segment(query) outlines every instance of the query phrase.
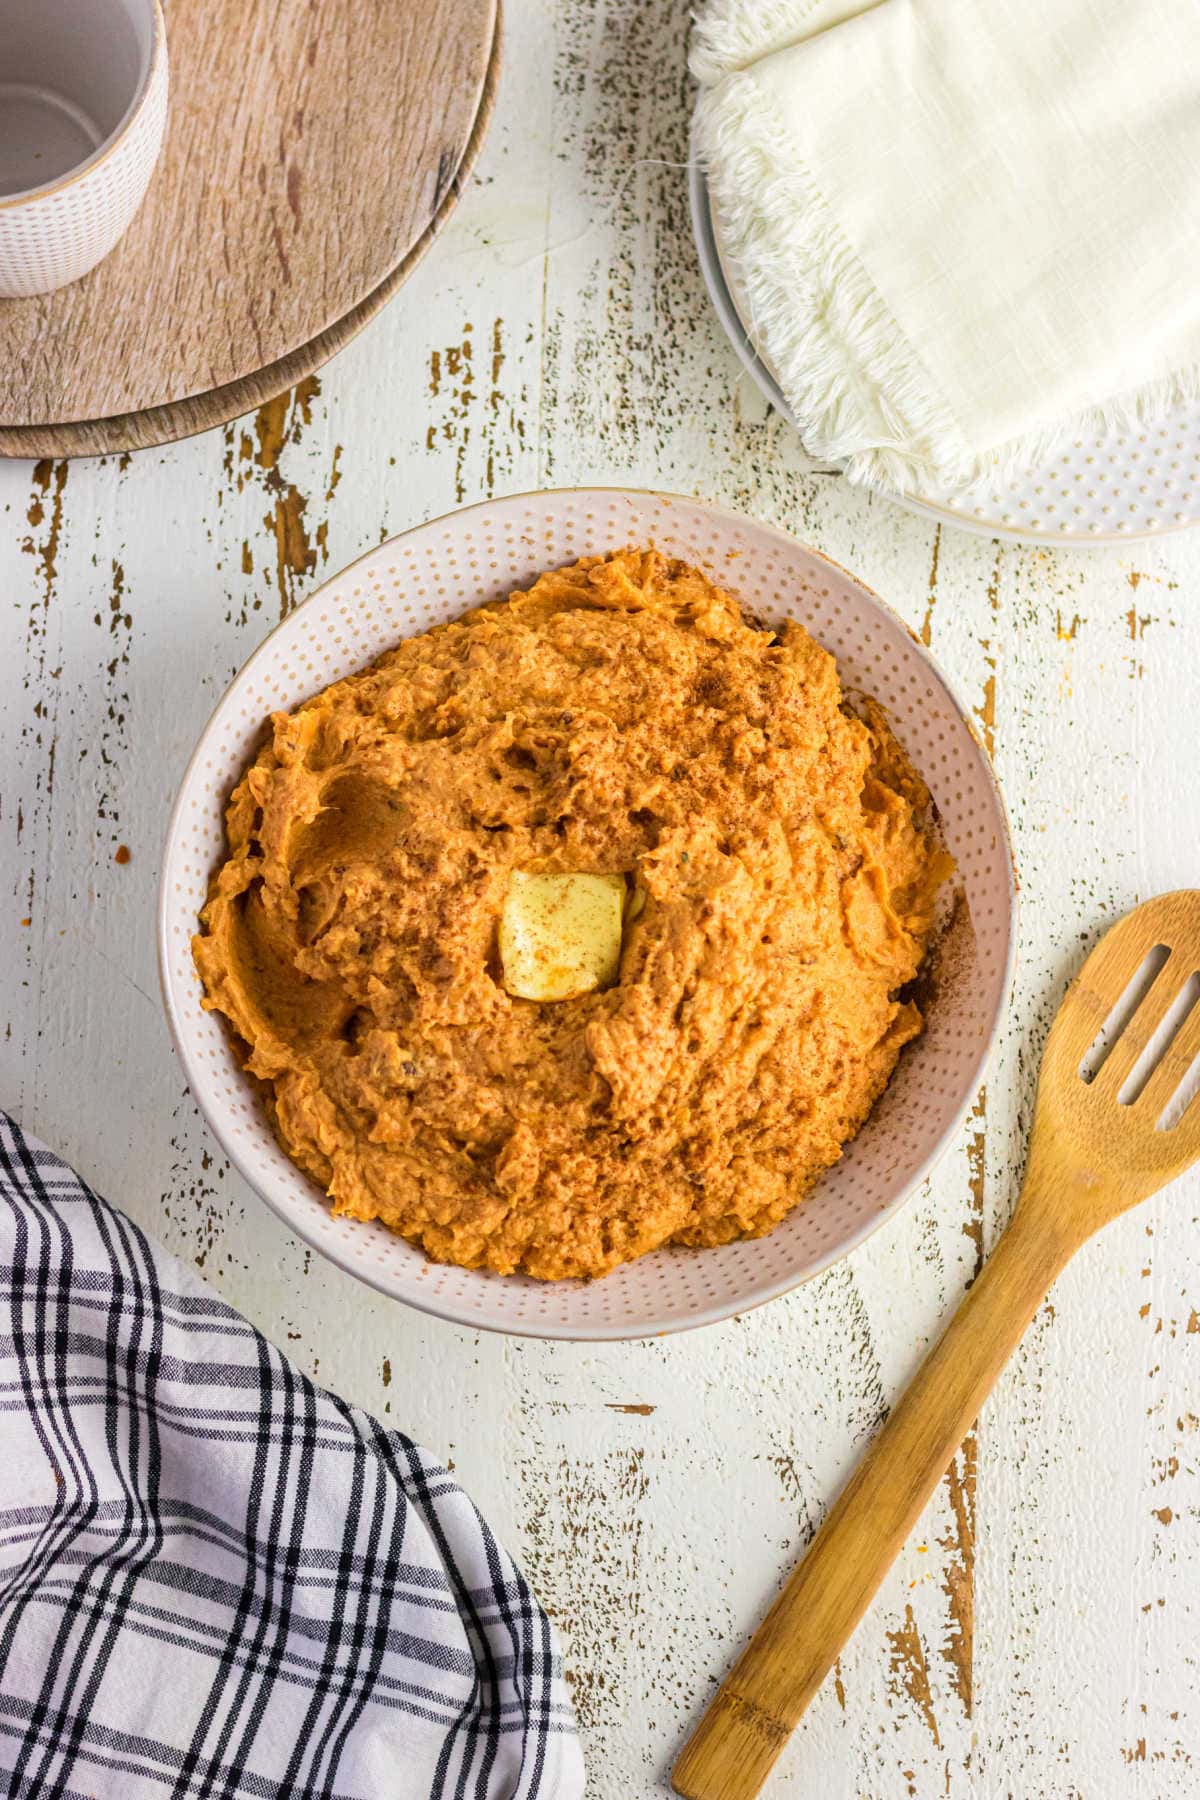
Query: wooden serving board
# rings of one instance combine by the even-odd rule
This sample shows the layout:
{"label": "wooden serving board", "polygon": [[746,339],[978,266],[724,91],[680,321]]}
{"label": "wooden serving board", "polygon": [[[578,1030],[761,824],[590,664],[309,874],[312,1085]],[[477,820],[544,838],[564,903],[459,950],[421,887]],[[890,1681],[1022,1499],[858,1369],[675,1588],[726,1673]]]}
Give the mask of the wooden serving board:
{"label": "wooden serving board", "polygon": [[310,373],[352,337],[397,289],[452,208],[486,128],[499,69],[498,0],[173,0],[167,15],[172,89],[167,144],[145,206],[114,254],[85,280],[52,296],[0,303],[0,456],[94,455],[166,442],[235,418]]}

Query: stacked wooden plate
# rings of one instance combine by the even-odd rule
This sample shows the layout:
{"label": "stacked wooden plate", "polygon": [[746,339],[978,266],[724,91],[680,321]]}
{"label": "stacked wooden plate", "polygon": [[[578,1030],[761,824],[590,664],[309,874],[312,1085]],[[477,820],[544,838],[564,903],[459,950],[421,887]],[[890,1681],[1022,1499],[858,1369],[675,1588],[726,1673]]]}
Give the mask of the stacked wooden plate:
{"label": "stacked wooden plate", "polygon": [[176,439],[235,418],[310,374],[351,338],[397,290],[452,209],[486,130],[499,68],[499,0],[173,0],[168,10],[172,97],[166,149],[140,216],[113,255],[83,282],[38,299],[0,302],[0,456],[85,455],[139,448]]}

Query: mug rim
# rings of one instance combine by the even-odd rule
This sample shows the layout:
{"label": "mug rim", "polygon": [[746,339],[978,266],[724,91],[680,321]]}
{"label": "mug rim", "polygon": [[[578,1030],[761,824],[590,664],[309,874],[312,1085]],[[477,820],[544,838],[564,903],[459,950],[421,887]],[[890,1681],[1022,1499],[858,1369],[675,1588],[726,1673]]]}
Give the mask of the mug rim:
{"label": "mug rim", "polygon": [[53,180],[0,198],[0,213],[44,199],[64,190],[89,175],[115,152],[130,132],[145,103],[156,74],[165,56],[165,22],[161,0],[152,0],[153,32],[150,55],[129,105],[115,127],[87,158],[69,171]]}

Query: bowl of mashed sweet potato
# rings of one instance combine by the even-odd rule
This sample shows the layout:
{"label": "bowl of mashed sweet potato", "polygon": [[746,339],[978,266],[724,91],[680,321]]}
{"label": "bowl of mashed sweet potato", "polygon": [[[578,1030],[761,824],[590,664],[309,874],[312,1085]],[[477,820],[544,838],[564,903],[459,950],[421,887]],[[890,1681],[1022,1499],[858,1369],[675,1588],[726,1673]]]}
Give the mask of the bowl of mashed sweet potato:
{"label": "bowl of mashed sweet potato", "polygon": [[221,702],[184,781],[164,854],[161,954],[168,1017],[193,1090],[222,1145],[246,1178],[309,1243],[387,1292],[463,1323],[573,1338],[646,1335],[721,1317],[781,1293],[849,1249],[900,1203],[955,1134],[978,1086],[1011,976],[1014,884],[1005,815],[985,751],[925,649],[862,584],[779,532],[688,499],[596,489],[485,503],[386,543],[309,599],[260,648]]}

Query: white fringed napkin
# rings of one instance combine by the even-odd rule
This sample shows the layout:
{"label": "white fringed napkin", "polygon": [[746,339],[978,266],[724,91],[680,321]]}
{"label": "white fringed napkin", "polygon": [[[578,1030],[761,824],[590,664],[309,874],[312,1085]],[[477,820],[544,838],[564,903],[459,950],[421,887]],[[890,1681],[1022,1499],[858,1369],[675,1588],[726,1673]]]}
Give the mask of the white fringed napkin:
{"label": "white fringed napkin", "polygon": [[1194,0],[758,0],[702,0],[691,60],[700,85],[695,148],[706,165],[721,252],[757,347],[781,383],[810,453],[844,462],[852,480],[899,491],[1010,475],[1051,455],[1064,439],[1149,422],[1200,393],[1200,7]]}

